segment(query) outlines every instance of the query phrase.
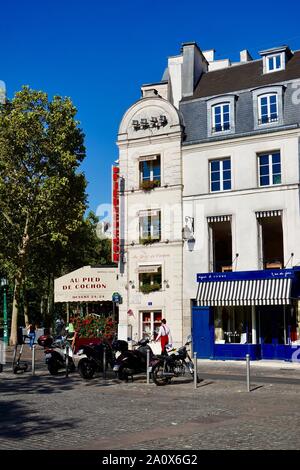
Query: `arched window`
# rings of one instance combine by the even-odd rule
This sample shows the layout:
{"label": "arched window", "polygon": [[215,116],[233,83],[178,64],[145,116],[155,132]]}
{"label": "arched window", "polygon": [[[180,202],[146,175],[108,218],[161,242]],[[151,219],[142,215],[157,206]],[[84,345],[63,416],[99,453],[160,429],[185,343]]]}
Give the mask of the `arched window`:
{"label": "arched window", "polygon": [[213,106],[212,107],[212,132],[214,133],[219,132],[226,131],[230,130],[230,105],[229,101],[224,103],[217,104]]}
{"label": "arched window", "polygon": [[278,97],[277,93],[271,93],[269,94],[262,95],[258,97],[258,124],[266,124],[278,121]]}

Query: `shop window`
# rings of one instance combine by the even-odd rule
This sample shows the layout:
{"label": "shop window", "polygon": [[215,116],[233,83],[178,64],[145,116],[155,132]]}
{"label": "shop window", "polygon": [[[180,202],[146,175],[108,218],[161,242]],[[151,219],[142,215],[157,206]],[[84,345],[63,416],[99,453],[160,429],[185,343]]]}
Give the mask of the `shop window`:
{"label": "shop window", "polygon": [[239,306],[235,307],[218,307],[214,308],[215,343],[237,343],[241,344],[252,343],[252,330],[251,307],[245,306]]}
{"label": "shop window", "polygon": [[260,255],[261,267],[264,269],[270,269],[283,268],[284,264],[283,237],[282,219],[280,215],[276,216],[264,217],[258,218],[259,228],[260,251]]}
{"label": "shop window", "polygon": [[147,244],[156,242],[160,241],[161,237],[161,214],[160,210],[150,210],[146,211],[141,211],[139,215],[140,237],[140,244]]}
{"label": "shop window", "polygon": [[210,222],[209,225],[210,254],[210,270],[214,272],[219,272],[232,271],[232,238],[231,223],[230,219],[225,221]]}
{"label": "shop window", "polygon": [[158,311],[144,311],[140,312],[140,320],[141,324],[140,329],[142,338],[148,338],[150,339],[154,337],[154,339],[157,337],[160,325],[161,325],[162,313],[160,310]]}
{"label": "shop window", "polygon": [[150,190],[161,185],[161,166],[160,155],[156,155],[152,156],[142,157],[139,160],[140,185],[140,188],[146,190]]}
{"label": "shop window", "polygon": [[161,266],[139,266],[139,290],[145,294],[160,290],[162,286],[162,273]]}

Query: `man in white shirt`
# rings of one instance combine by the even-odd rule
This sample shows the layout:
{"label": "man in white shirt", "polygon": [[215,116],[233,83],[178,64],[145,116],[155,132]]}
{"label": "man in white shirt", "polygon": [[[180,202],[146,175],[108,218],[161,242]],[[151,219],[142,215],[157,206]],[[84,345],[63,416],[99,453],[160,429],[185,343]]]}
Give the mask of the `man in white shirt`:
{"label": "man in white shirt", "polygon": [[172,342],[171,338],[170,329],[168,325],[166,324],[166,320],[164,319],[161,320],[161,325],[159,329],[158,335],[155,341],[157,342],[160,338],[161,344],[161,350],[163,354],[167,344]]}

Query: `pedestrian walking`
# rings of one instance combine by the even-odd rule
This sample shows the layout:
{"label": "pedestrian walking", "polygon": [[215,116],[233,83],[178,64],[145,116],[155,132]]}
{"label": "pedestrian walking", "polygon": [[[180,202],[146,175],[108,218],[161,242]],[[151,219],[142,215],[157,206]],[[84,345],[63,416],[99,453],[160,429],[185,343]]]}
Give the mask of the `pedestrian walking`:
{"label": "pedestrian walking", "polygon": [[65,330],[65,324],[63,318],[60,316],[56,321],[55,325],[56,329],[56,335],[59,336],[63,336],[63,334]]}
{"label": "pedestrian walking", "polygon": [[34,324],[30,324],[28,328],[28,334],[30,347],[32,350],[35,341],[36,333],[36,328]]}
{"label": "pedestrian walking", "polygon": [[160,338],[161,346],[161,352],[164,353],[166,345],[172,343],[172,341],[170,329],[168,325],[166,324],[166,320],[164,319],[161,320],[161,325],[159,329],[158,336],[157,336],[155,341],[157,342]]}

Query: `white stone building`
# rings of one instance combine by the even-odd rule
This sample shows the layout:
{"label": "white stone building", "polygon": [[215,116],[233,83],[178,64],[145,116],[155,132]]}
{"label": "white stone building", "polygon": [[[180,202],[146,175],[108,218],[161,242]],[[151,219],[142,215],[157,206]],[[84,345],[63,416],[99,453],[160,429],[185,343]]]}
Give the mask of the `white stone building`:
{"label": "white stone building", "polygon": [[170,325],[175,343],[180,344],[188,333],[193,332],[194,346],[202,357],[240,358],[248,352],[254,357],[290,359],[299,339],[298,282],[300,219],[299,206],[300,154],[299,149],[300,125],[300,51],[293,52],[286,46],[261,52],[261,58],[253,61],[248,51],[242,51],[240,63],[232,63],[228,60],[214,61],[214,50],[202,52],[195,43],[185,43],[179,56],[170,58],[162,82],[142,87],[142,98],[127,111],[121,123],[118,140],[121,177],[124,181],[125,189],[120,198],[121,215],[122,261],[120,265],[122,284],[123,303],[120,307],[120,333],[127,337],[127,323],[132,326],[132,334],[135,338],[156,328],[161,317],[165,317]]}

